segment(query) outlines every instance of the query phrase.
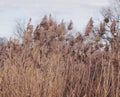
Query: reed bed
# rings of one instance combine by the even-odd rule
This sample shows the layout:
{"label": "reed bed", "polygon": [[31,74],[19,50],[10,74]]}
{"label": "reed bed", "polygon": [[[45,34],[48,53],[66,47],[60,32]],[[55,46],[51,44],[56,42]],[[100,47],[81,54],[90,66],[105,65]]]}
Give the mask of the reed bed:
{"label": "reed bed", "polygon": [[[92,18],[90,20],[87,25],[85,30],[85,34],[78,33],[74,36],[70,35],[69,32],[72,32],[73,25],[72,20],[68,26],[62,21],[61,23],[57,23],[53,20],[51,16],[49,17],[45,16],[35,29],[31,23],[31,18],[22,36],[22,40],[18,39],[12,39],[0,46],[0,97],[120,97],[120,37],[118,34],[116,37],[115,33],[120,34],[115,28],[115,21],[112,22],[109,31],[112,37],[102,37],[107,33],[106,28],[106,23],[104,20],[96,30],[94,26]],[[104,41],[107,44],[103,44]]]}

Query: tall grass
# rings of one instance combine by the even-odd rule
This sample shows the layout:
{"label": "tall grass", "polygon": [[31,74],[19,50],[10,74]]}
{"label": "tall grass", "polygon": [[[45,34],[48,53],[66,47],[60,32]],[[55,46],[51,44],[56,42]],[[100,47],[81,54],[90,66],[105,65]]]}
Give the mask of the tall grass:
{"label": "tall grass", "polygon": [[[99,29],[94,29],[92,17],[90,20],[85,30],[85,35],[81,35],[79,32],[76,36],[69,35],[68,33],[71,29],[72,32],[72,23],[71,21],[67,28],[63,21],[61,23],[57,23],[50,17],[48,18],[45,16],[39,25],[34,29],[30,22],[30,20],[23,35],[21,44],[19,39],[9,40],[5,45],[0,47],[0,97],[120,97],[120,69],[119,71],[120,65],[120,37],[113,34],[111,38],[104,38],[103,40],[103,35],[106,34],[105,23],[101,23]],[[115,23],[114,21],[110,29],[111,33],[119,33],[114,29]],[[100,41],[107,41],[105,45]]]}

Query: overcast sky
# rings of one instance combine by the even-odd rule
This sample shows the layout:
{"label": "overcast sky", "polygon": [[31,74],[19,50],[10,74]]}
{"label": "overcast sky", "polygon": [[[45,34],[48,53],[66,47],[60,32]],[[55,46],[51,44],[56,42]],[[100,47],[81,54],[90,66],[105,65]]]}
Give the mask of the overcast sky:
{"label": "overcast sky", "polygon": [[0,36],[3,37],[8,37],[12,36],[12,33],[15,29],[15,21],[20,19],[24,21],[25,20],[29,19],[31,17],[32,19],[34,24],[40,23],[39,22],[40,20],[46,13],[47,15],[52,14],[53,17],[58,21],[62,20],[63,19],[67,22],[72,19],[74,23],[74,27],[75,26],[78,28],[76,29],[81,29],[85,26],[91,16],[92,17],[96,19],[96,20],[99,19],[100,15],[100,13],[99,13],[101,8],[107,6],[108,4],[108,0],[0,0]]}

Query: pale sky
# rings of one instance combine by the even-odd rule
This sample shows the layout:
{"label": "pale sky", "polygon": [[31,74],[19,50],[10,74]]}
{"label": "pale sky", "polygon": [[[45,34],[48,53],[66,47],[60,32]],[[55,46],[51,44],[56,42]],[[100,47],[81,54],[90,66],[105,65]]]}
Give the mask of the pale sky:
{"label": "pale sky", "polygon": [[34,24],[38,24],[43,16],[46,15],[52,14],[53,18],[55,18],[55,20],[59,21],[63,19],[64,19],[65,22],[67,22],[71,20],[73,20],[74,26],[79,30],[83,29],[91,16],[92,17],[96,20],[99,20],[100,14],[100,9],[108,5],[108,0],[0,0],[0,37],[8,37],[12,36],[12,32],[15,30],[15,26],[16,20],[28,20],[31,16],[33,23]]}

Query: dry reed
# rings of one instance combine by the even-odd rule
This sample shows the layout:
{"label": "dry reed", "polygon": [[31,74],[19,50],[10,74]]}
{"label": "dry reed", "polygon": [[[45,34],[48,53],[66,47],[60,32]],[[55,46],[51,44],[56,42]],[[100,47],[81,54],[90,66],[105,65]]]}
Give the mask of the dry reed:
{"label": "dry reed", "polygon": [[[119,71],[120,65],[120,45],[119,41],[120,41],[119,37],[115,37],[111,38],[112,42],[110,41],[109,45],[106,45],[100,46],[99,42],[103,37],[98,34],[98,38],[91,42],[89,39],[86,43],[86,37],[89,38],[89,33],[93,33],[90,31],[93,30],[93,22],[91,18],[85,30],[85,36],[83,36],[79,33],[76,37],[71,37],[67,36],[68,30],[72,30],[72,21],[68,26],[68,28],[66,28],[64,23],[56,24],[56,22],[50,17],[45,16],[39,25],[33,31],[33,27],[30,23],[30,20],[25,31],[26,31],[23,37],[23,42],[19,44],[19,39],[11,40],[6,43],[6,44],[1,46],[0,53],[0,97],[120,97],[120,69]],[[101,23],[99,31],[103,34],[105,34],[105,24]],[[111,31],[114,31],[113,27],[111,27]]]}

